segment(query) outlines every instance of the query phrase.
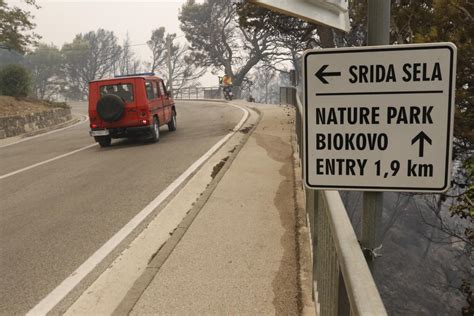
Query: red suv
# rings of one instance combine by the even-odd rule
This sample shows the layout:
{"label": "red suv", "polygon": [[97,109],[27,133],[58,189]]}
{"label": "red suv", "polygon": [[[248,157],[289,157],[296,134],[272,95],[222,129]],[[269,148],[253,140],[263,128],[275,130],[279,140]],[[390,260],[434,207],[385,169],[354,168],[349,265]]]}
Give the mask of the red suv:
{"label": "red suv", "polygon": [[167,91],[162,79],[151,73],[116,76],[111,79],[96,80],[89,83],[89,104],[88,109],[91,129],[90,134],[101,147],[110,146],[112,138],[120,138],[143,135],[148,135],[153,142],[158,142],[160,135],[159,127],[167,123],[169,131],[175,131],[177,126],[175,103]]}

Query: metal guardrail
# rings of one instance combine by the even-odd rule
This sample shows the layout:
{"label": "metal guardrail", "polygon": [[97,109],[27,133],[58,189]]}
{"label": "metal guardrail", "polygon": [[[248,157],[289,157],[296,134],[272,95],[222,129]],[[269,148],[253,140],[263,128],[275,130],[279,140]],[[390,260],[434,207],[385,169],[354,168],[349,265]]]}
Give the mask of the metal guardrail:
{"label": "metal guardrail", "polygon": [[[190,87],[178,89],[173,89],[172,95],[174,99],[183,99],[181,100],[190,99],[224,99],[223,90],[222,92],[222,87],[215,86],[217,87]],[[239,86],[232,87],[233,94],[236,99],[240,98],[241,91]]]}
{"label": "metal guardrail", "polygon": [[[386,311],[376,286],[341,198],[337,191],[315,190],[305,189],[307,217],[310,230],[312,250],[313,276],[313,297],[316,308],[316,314],[324,316],[349,315],[387,315]],[[295,87],[281,87],[280,92],[285,91],[280,96],[280,102],[293,102],[288,104],[296,107],[296,133],[301,163],[303,140],[303,107]]]}
{"label": "metal guardrail", "polygon": [[292,105],[297,103],[296,99],[296,94],[292,92],[293,87],[280,87],[280,99],[279,101],[280,105],[285,104],[292,104]]}

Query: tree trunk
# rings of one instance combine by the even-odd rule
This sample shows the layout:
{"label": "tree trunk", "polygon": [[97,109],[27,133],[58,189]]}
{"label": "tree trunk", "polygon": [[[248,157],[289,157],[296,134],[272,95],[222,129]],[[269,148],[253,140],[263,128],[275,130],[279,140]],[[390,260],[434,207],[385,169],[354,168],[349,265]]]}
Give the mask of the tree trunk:
{"label": "tree trunk", "polygon": [[322,48],[331,48],[335,47],[334,40],[334,35],[333,30],[331,27],[325,26],[318,26],[318,34],[320,38],[320,44]]}

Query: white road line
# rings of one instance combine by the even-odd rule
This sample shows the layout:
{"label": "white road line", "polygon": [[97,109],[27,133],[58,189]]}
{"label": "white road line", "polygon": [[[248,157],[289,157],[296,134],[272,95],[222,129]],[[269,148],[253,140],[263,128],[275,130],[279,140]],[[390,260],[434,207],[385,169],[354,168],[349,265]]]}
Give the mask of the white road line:
{"label": "white road line", "polygon": [[40,137],[44,136],[68,129],[78,125],[86,122],[88,118],[88,116],[80,114],[82,117],[80,121],[70,126],[54,130],[48,132],[33,136],[29,137],[10,143],[2,145],[0,145],[0,148],[6,147],[20,143],[34,139]]}
{"label": "white road line", "polygon": [[67,153],[41,162],[35,164],[6,174],[0,176],[0,180],[2,180],[9,177],[17,174],[34,168],[48,163],[68,156],[87,149],[97,145],[97,143],[95,143],[89,145]]}
{"label": "white road line", "polygon": [[177,188],[206,161],[211,156],[232,136],[240,129],[248,117],[250,113],[245,109],[237,105],[229,104],[245,112],[243,117],[233,130],[233,131],[225,136],[208,151],[195,162],[152,201],[119,231],[100,248],[60,284],[50,293],[25,315],[45,315],[50,311],[64,298],[108,255],[156,208]]}

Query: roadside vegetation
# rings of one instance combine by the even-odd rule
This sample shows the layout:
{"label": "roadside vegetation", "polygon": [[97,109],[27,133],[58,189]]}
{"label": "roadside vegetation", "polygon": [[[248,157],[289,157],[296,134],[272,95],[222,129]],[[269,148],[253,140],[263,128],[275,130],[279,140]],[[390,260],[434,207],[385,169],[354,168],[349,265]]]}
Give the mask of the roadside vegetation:
{"label": "roadside vegetation", "polygon": [[29,72],[23,67],[15,64],[11,64],[0,69],[0,94],[3,95],[17,97],[24,97],[28,96],[30,89],[31,84],[31,80]]}
{"label": "roadside vegetation", "polygon": [[[56,73],[57,65],[57,58],[47,58],[35,55],[30,57],[32,68],[22,62],[28,54],[30,47],[44,47],[43,43],[38,45],[38,41],[41,37],[33,31],[36,25],[33,22],[33,18],[30,12],[14,7],[8,7],[5,1],[0,0],[0,93],[0,117],[14,116],[45,111],[52,108],[68,108],[69,106],[63,102],[54,102],[46,98],[47,84],[52,75]],[[24,0],[30,6],[37,9],[39,8],[34,0]]]}

